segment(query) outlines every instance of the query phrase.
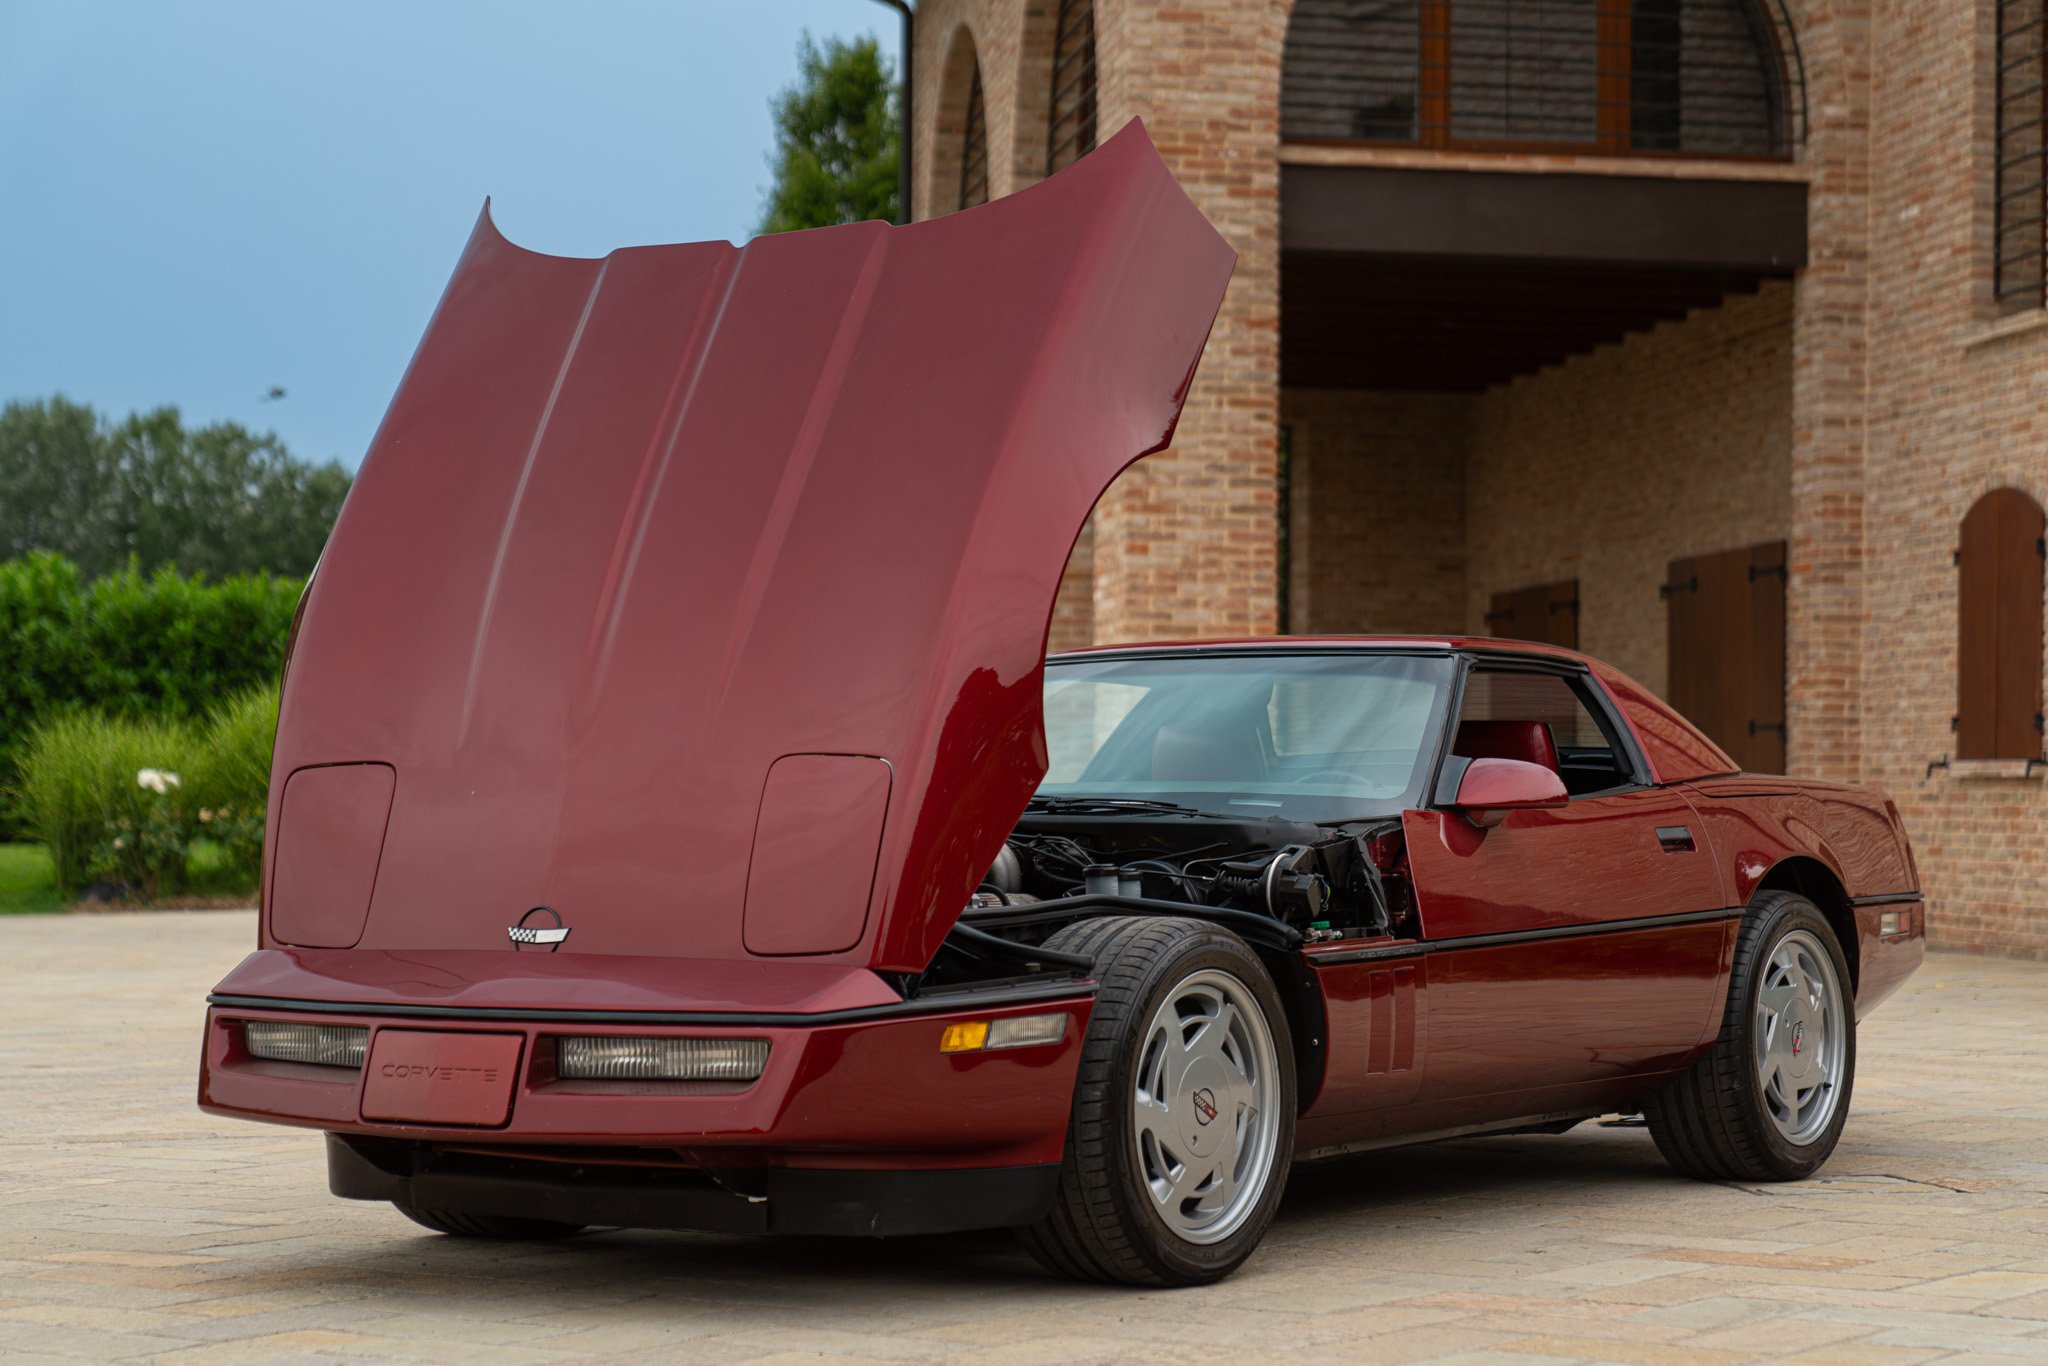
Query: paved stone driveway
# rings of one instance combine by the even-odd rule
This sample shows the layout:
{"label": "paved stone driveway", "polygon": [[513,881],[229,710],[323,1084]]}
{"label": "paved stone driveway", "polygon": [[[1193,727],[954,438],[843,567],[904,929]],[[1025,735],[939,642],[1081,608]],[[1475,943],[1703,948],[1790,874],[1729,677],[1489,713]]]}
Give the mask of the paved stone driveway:
{"label": "paved stone driveway", "polygon": [[1821,1180],[1765,1189],[1689,1183],[1667,1173],[1641,1130],[1584,1127],[1564,1137],[1492,1139],[1361,1158],[1296,1173],[1282,1217],[1260,1255],[1236,1279],[1206,1290],[1133,1294],[1049,1281],[1000,1234],[869,1245],[616,1232],[531,1248],[484,1247],[426,1234],[387,1209],[328,1199],[316,1136],[204,1117],[192,1105],[202,994],[254,937],[249,914],[215,913],[0,919],[0,1357],[227,1363],[313,1356],[437,1361],[684,1360],[1262,1361],[1526,1360],[1923,1362],[1950,1354],[2048,1361],[2048,966],[1938,957],[1862,1033],[1864,1062],[1847,1139]]}

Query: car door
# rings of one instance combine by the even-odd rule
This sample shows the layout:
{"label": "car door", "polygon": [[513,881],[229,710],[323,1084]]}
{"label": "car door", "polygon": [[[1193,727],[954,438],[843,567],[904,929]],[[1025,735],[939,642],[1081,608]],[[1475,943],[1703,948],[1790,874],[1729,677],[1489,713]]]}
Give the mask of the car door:
{"label": "car door", "polygon": [[1427,963],[1430,1041],[1420,1100],[1497,1096],[1617,1082],[1678,1068],[1719,1021],[1719,990],[1735,923],[1699,818],[1680,789],[1650,786],[1632,740],[1597,683],[1576,667],[1478,660],[1468,671],[1436,799],[1447,802],[1467,759],[1495,756],[1556,763],[1572,797],[1562,808],[1516,811],[1489,830],[1442,806],[1405,813],[1407,845]]}

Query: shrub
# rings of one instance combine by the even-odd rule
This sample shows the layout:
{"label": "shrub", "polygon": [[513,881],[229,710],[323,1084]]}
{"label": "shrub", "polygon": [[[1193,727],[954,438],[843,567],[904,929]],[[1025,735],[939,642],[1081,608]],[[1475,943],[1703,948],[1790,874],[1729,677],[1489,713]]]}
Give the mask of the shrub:
{"label": "shrub", "polygon": [[165,570],[146,577],[132,569],[87,582],[75,566],[55,555],[40,553],[0,564],[0,836],[9,825],[5,791],[15,785],[20,745],[38,724],[68,711],[91,709],[113,716],[199,718],[225,698],[277,680],[289,625],[301,588],[300,580],[259,575],[209,583]]}
{"label": "shrub", "polygon": [[24,749],[18,802],[29,829],[50,848],[60,889],[73,893],[101,880],[119,882],[148,897],[180,885],[187,841],[182,833],[181,788],[165,784],[161,793],[137,782],[145,770],[179,771],[194,751],[191,730],[176,720],[138,720],[85,712],[56,717],[34,730]]}
{"label": "shrub", "polygon": [[202,877],[210,889],[238,895],[256,887],[260,874],[269,771],[278,707],[278,689],[263,686],[230,699],[198,725],[175,719],[137,719],[91,711],[71,712],[47,721],[31,735],[23,754],[19,804],[28,828],[52,853],[59,889],[74,894],[102,882],[146,901],[186,890],[196,843],[210,841]]}
{"label": "shrub", "polygon": [[215,875],[241,889],[254,888],[260,876],[262,844],[271,764],[278,718],[279,694],[275,686],[249,690],[218,708],[209,719],[191,759],[191,771],[186,776],[187,806],[196,824],[193,835],[213,841],[221,850]]}

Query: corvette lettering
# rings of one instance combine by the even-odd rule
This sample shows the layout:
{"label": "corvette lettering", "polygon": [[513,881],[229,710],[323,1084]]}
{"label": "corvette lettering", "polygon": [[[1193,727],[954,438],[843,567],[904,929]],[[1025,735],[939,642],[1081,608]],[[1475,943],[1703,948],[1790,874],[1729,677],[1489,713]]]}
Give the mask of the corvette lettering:
{"label": "corvette lettering", "polygon": [[418,1064],[386,1063],[379,1070],[384,1077],[396,1079],[422,1079],[436,1081],[494,1083],[498,1080],[500,1069],[493,1067],[480,1067],[433,1066]]}

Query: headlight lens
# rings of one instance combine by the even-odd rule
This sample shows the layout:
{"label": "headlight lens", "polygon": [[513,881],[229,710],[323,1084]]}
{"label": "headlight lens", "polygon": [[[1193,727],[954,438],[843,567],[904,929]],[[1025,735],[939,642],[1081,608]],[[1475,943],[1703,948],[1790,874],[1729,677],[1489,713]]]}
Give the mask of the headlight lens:
{"label": "headlight lens", "polygon": [[767,1039],[730,1039],[671,1037],[564,1037],[557,1040],[557,1076],[566,1080],[646,1080],[746,1082],[756,1080],[764,1069],[770,1046]]}
{"label": "headlight lens", "polygon": [[369,1031],[367,1027],[261,1021],[244,1021],[243,1026],[245,1045],[251,1056],[268,1060],[360,1069],[364,1065]]}

